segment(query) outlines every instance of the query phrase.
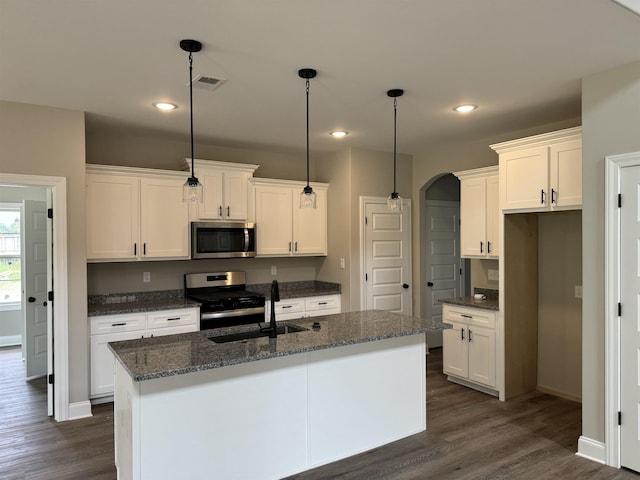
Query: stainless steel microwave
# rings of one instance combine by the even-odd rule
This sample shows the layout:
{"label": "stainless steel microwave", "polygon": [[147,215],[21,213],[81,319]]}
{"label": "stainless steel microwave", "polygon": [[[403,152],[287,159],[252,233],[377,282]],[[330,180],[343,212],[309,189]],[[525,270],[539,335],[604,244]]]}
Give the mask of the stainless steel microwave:
{"label": "stainless steel microwave", "polygon": [[191,259],[221,258],[256,257],[255,224],[251,223],[231,222],[191,222]]}

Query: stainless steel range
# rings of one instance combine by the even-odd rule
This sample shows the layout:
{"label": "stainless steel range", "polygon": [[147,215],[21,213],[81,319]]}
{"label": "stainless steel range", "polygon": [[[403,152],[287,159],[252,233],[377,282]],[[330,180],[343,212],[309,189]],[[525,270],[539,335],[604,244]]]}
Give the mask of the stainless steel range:
{"label": "stainless steel range", "polygon": [[263,294],[246,290],[246,279],[245,272],[217,272],[213,273],[201,273],[185,274],[185,297],[201,303],[200,330],[255,323],[265,322],[265,298]]}

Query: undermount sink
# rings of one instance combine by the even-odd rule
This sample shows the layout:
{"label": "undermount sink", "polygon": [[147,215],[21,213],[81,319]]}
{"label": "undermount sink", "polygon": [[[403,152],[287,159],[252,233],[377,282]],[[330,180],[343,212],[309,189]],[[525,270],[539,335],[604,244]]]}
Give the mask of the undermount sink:
{"label": "undermount sink", "polygon": [[[252,339],[269,336],[270,332],[268,329],[259,329],[241,332],[222,335],[218,335],[210,336],[208,339],[216,343],[225,343]],[[277,334],[281,335],[306,331],[309,329],[286,323],[277,325]]]}

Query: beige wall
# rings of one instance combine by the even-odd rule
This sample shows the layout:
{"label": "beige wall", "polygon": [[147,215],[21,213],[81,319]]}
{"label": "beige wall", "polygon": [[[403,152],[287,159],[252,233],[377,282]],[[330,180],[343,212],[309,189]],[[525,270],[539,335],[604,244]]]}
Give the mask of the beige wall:
{"label": "beige wall", "polygon": [[85,210],[85,143],[84,114],[81,112],[0,101],[0,172],[16,174],[66,177],[67,201],[68,286],[69,362],[69,402],[87,401],[89,390],[87,319],[86,314],[86,291]]}
{"label": "beige wall", "polygon": [[538,215],[538,386],[549,391],[574,399],[581,399],[582,393],[582,300],[575,297],[575,287],[582,285],[582,242],[581,211],[573,211]]}
{"label": "beige wall", "polygon": [[472,259],[470,262],[471,276],[470,274],[471,282],[471,294],[474,288],[484,288],[497,290],[499,287],[499,281],[495,280],[489,280],[488,275],[490,270],[499,270],[499,261],[496,259]]}
{"label": "beige wall", "polygon": [[604,353],[605,348],[604,275],[604,256],[605,252],[604,233],[604,156],[640,151],[640,137],[638,133],[640,122],[640,109],[637,102],[640,97],[640,61],[583,78],[582,114],[583,118],[583,208],[582,212],[583,264],[583,364],[582,379],[583,407],[582,414],[583,436],[604,443],[605,394]]}

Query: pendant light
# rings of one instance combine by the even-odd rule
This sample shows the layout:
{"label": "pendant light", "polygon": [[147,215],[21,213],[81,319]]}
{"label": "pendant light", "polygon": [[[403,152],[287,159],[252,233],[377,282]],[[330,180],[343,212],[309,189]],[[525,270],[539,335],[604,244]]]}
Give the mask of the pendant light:
{"label": "pendant light", "polygon": [[309,102],[309,80],[316,77],[317,73],[316,70],[309,68],[303,68],[298,71],[299,77],[306,80],[306,153],[307,183],[300,194],[300,208],[316,208],[316,195],[309,183]]}
{"label": "pendant light", "polygon": [[201,42],[194,40],[186,39],[180,41],[179,45],[181,49],[189,53],[189,82],[190,104],[190,132],[191,154],[191,176],[188,178],[183,187],[183,202],[200,203],[203,201],[203,187],[194,173],[194,145],[193,122],[193,89],[192,66],[192,53],[201,51],[202,47]]}
{"label": "pendant light", "polygon": [[393,99],[394,117],[393,151],[393,191],[387,199],[387,204],[390,211],[400,212],[402,209],[402,199],[399,195],[396,190],[397,163],[396,156],[396,142],[397,120],[397,98],[403,95],[404,91],[401,89],[392,89],[387,91],[387,95]]}

